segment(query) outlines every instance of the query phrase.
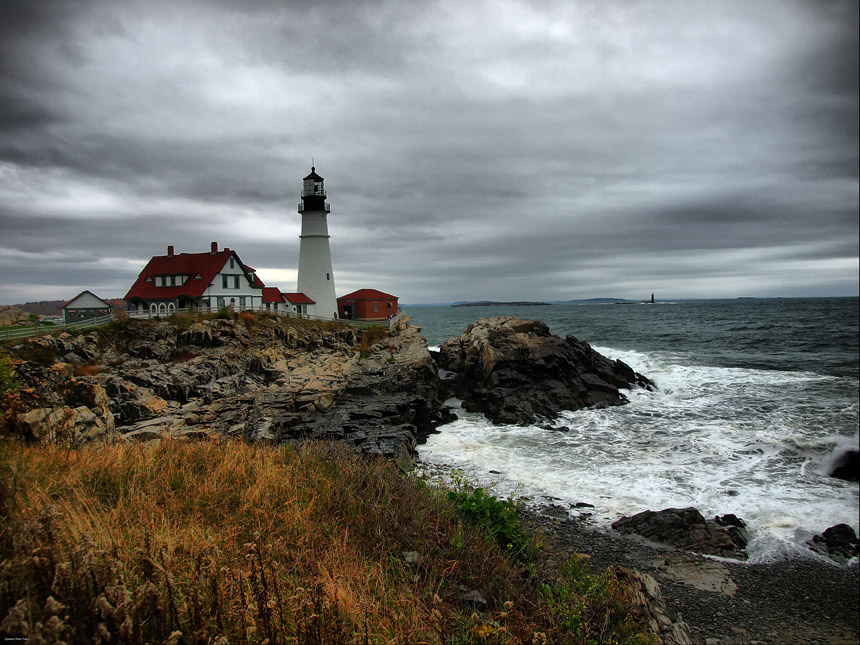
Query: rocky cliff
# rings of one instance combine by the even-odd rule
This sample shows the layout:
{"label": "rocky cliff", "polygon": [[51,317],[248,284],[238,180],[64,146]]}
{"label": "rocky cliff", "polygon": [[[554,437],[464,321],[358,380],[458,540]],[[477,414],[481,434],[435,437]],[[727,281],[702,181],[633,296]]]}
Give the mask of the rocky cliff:
{"label": "rocky cliff", "polygon": [[461,335],[447,340],[441,347],[438,359],[439,366],[454,373],[453,384],[455,394],[463,399],[465,409],[483,412],[493,423],[530,424],[542,419],[553,419],[563,410],[577,410],[585,407],[618,405],[628,402],[621,390],[637,386],[653,389],[653,383],[621,361],[608,359],[592,349],[588,344],[569,335],[565,338],[551,335],[548,326],[540,321],[500,316],[476,321],[468,325]]}
{"label": "rocky cliff", "polygon": [[171,322],[122,321],[80,337],[63,334],[32,339],[7,349],[22,387],[5,401],[7,430],[40,440],[61,439],[76,442],[122,437],[133,440],[155,439],[167,434],[182,437],[212,435],[281,442],[315,439],[341,439],[361,454],[381,454],[401,459],[411,456],[417,441],[446,419],[441,410],[438,374],[423,338],[406,316],[393,328],[366,332],[338,324],[322,324],[268,315],[243,314],[233,319],[174,318]]}

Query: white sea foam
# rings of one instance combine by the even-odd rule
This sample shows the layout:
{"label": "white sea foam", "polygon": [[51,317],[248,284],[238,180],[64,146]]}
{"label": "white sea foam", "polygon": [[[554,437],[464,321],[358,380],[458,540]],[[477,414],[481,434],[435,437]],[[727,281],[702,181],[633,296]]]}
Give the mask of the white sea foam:
{"label": "white sea foam", "polygon": [[498,494],[556,498],[565,503],[589,502],[593,519],[602,524],[648,509],[695,505],[705,517],[732,512],[746,521],[754,539],[749,550],[755,562],[799,553],[806,539],[839,522],[858,528],[858,486],[827,476],[836,454],[858,444],[857,411],[827,408],[826,399],[815,395],[819,388],[835,388],[839,378],[807,373],[683,365],[666,355],[650,355],[595,347],[601,354],[622,360],[654,380],[660,391],[632,390],[628,406],[563,413],[551,427],[494,426],[482,415],[458,410],[458,420],[444,426],[419,449],[422,460],[456,466],[484,484],[492,484]]}

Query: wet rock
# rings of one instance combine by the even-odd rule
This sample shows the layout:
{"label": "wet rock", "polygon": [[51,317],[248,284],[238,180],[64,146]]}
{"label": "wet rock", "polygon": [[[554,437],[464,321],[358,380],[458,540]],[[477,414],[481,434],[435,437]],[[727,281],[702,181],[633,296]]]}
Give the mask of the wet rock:
{"label": "wet rock", "polygon": [[726,514],[721,516],[715,516],[714,521],[725,529],[732,541],[738,549],[745,549],[749,542],[749,536],[746,530],[746,523],[740,518],[733,514]]}
{"label": "wet rock", "polygon": [[671,545],[677,548],[698,553],[744,559],[743,554],[739,552],[731,538],[723,527],[714,522],[707,522],[697,509],[690,507],[682,509],[670,508],[655,512],[650,510],[628,517],[623,517],[612,524],[612,528],[624,534],[636,534],[652,541]]}
{"label": "wet rock", "polygon": [[860,453],[856,450],[847,450],[837,458],[831,471],[830,476],[843,480],[856,482],[860,481]]}
{"label": "wet rock", "polygon": [[622,362],[608,359],[571,335],[563,339],[550,334],[546,323],[507,317],[495,317],[476,321],[467,326],[463,334],[447,340],[439,351],[439,366],[454,373],[453,386],[454,394],[463,399],[464,409],[483,412],[493,423],[532,424],[541,419],[555,419],[561,411],[624,404],[628,400],[619,390],[635,386],[654,388],[653,383]]}
{"label": "wet rock", "polygon": [[860,544],[853,528],[846,524],[838,524],[827,529],[821,534],[815,536],[807,543],[810,549],[839,562],[844,563],[860,554]]}

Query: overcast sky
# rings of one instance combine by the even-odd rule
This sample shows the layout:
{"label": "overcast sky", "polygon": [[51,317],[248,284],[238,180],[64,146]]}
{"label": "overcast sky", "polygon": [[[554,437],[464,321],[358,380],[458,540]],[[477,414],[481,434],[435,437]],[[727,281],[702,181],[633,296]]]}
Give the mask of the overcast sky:
{"label": "overcast sky", "polygon": [[328,189],[330,239],[338,296],[365,286],[392,293],[406,303],[466,300],[559,300],[595,297],[657,298],[858,295],[858,1],[506,1],[164,1],[0,0],[0,304],[70,298],[86,288],[105,298],[123,297],[148,259],[174,244],[177,252],[206,252],[212,240],[234,249],[271,286],[294,291],[299,245],[301,180],[314,162]]}

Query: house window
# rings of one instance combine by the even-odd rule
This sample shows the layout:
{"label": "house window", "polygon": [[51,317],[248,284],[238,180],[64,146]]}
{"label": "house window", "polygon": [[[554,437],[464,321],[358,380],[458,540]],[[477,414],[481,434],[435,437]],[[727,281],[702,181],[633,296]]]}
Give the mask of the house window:
{"label": "house window", "polygon": [[155,286],[157,287],[161,287],[162,285],[162,277],[160,276],[156,276],[155,279]]}
{"label": "house window", "polygon": [[229,261],[229,265],[231,269],[235,268],[234,262],[234,258],[231,257]]}
{"label": "house window", "polygon": [[237,276],[233,276],[233,288],[235,289],[239,289],[240,287],[239,280],[240,282],[240,276],[236,275]]}
{"label": "house window", "polygon": [[373,310],[374,312],[378,312],[378,307],[379,303],[378,302],[374,302],[373,305]]}
{"label": "house window", "polygon": [[244,307],[246,303],[246,297],[243,296],[239,298],[239,303],[240,307]]}
{"label": "house window", "polygon": [[227,289],[228,287],[228,276],[226,275],[222,275],[222,288]]}

